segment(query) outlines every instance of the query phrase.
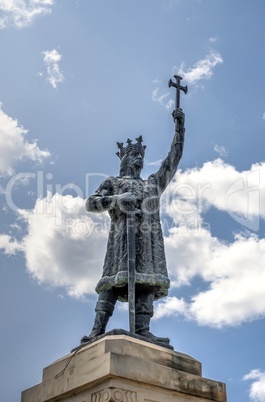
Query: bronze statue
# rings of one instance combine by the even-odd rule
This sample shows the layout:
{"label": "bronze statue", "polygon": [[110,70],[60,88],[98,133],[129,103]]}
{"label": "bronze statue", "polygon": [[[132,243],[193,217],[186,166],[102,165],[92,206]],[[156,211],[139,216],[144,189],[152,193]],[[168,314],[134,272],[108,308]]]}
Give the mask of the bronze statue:
{"label": "bronze statue", "polygon": [[86,343],[105,333],[107,323],[112,314],[117,300],[129,301],[130,323],[130,332],[143,337],[147,340],[161,344],[168,344],[170,339],[157,337],[149,331],[150,320],[153,315],[153,302],[167,295],[170,283],[167,272],[163,236],[160,222],[159,205],[161,195],[175,174],[182,155],[185,129],[184,125],[185,115],[179,107],[179,95],[180,89],[187,93],[187,87],[180,87],[180,77],[176,76],[177,85],[170,80],[169,85],[177,88],[176,109],[172,114],[175,124],[175,134],[168,154],[158,171],[144,180],[140,176],[143,166],[145,151],[145,147],[141,136],[137,138],[135,143],[128,139],[126,147],[121,143],[117,143],[119,150],[117,154],[120,159],[120,174],[116,177],[108,177],[100,186],[94,195],[90,196],[86,203],[86,209],[90,212],[102,212],[107,210],[111,219],[111,224],[103,270],[103,274],[96,287],[96,291],[99,295],[95,310],[96,314],[94,324],[90,335],[82,337],[81,344]]}

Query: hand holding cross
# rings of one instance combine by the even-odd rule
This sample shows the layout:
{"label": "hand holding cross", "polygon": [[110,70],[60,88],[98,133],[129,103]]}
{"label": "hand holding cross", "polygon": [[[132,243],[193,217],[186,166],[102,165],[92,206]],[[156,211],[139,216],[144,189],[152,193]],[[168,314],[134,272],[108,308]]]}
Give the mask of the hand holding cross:
{"label": "hand holding cross", "polygon": [[[175,113],[180,107],[180,93],[181,89],[186,95],[188,91],[188,89],[187,84],[185,87],[179,84],[182,79],[183,78],[177,75],[174,75],[175,80],[176,78],[176,83],[175,83],[170,79],[168,83],[169,88],[172,86],[176,88],[176,94],[175,109]],[[177,119],[174,118],[174,111],[173,113],[173,117],[176,123],[176,128],[178,127],[178,123]]]}

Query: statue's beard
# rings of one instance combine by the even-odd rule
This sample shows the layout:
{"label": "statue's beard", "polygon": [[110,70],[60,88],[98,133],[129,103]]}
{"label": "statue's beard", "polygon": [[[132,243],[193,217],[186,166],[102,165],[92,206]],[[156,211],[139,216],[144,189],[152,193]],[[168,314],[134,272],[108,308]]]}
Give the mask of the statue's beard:
{"label": "statue's beard", "polygon": [[134,170],[134,168],[138,170],[140,169],[141,171],[143,167],[143,161],[138,160],[136,161],[135,161],[132,167]]}
{"label": "statue's beard", "polygon": [[121,164],[120,173],[121,176],[131,175],[134,177],[139,177],[140,174],[143,168],[143,160],[136,160],[132,163],[130,163],[129,165],[128,160],[124,160]]}

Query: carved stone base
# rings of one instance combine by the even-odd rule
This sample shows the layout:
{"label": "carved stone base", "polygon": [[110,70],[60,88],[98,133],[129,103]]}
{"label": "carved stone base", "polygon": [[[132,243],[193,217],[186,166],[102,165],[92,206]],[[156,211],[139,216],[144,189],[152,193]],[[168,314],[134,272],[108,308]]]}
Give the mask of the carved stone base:
{"label": "carved stone base", "polygon": [[53,402],[57,401],[70,402],[209,402],[209,400],[219,402],[226,402],[226,393],[225,384],[201,377],[201,363],[187,355],[123,335],[110,335],[84,347],[53,363],[43,370],[43,376],[42,383],[22,392],[22,402]]}

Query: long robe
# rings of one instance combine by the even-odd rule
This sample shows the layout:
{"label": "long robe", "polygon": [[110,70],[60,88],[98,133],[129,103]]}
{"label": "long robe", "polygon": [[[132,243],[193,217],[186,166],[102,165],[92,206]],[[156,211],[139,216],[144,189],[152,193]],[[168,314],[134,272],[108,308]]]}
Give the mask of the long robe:
{"label": "long robe", "polygon": [[136,284],[144,285],[153,288],[156,300],[167,295],[170,283],[167,271],[163,237],[159,212],[160,197],[176,172],[179,161],[182,155],[184,136],[184,129],[182,125],[176,132],[168,155],[162,163],[160,168],[155,174],[151,174],[147,180],[127,176],[109,177],[103,182],[95,193],[87,201],[86,207],[88,211],[97,212],[108,210],[111,220],[110,229],[102,276],[95,289],[99,293],[115,287],[121,290],[119,300],[127,301],[126,287],[128,280],[127,230],[126,225],[126,213],[119,208],[119,203],[113,203],[111,196],[131,192],[136,196],[136,207],[138,211],[135,215],[135,268],[136,272],[135,279]]}

